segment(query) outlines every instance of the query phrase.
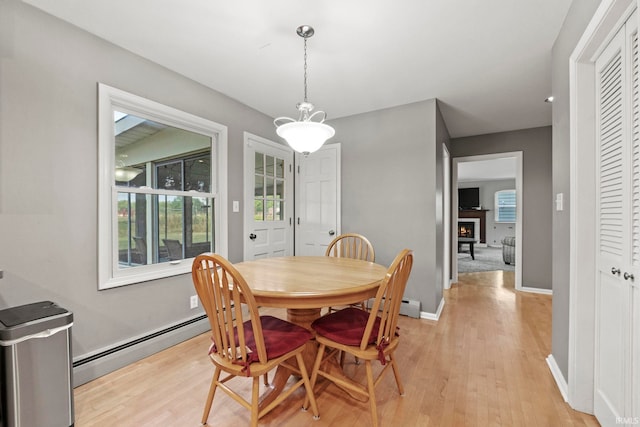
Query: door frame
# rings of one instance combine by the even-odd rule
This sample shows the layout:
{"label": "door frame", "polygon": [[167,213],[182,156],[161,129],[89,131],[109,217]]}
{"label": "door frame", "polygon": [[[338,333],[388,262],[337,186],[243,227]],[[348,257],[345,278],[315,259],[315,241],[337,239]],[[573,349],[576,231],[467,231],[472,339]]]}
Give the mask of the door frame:
{"label": "door frame", "polygon": [[[516,162],[516,175],[515,179],[516,195],[516,242],[515,253],[516,257],[515,274],[515,290],[535,292],[539,290],[535,289],[522,287],[522,224],[523,184],[522,180],[523,160],[523,154],[521,150],[514,152],[506,152],[453,158],[453,163],[451,192],[452,197],[451,206],[458,206],[458,163],[489,160],[504,158],[514,158]],[[453,232],[454,224],[457,231],[458,213],[457,209],[452,209],[451,239],[452,281],[457,283],[458,279],[458,266],[457,257],[458,237],[457,232]]]}
{"label": "door frame", "polygon": [[589,413],[594,411],[595,328],[596,260],[596,237],[590,233],[580,233],[579,230],[596,230],[596,183],[595,85],[595,61],[638,3],[638,0],[602,0],[570,57],[569,63],[570,183],[569,270],[569,331],[567,401],[573,409]]}
{"label": "door frame", "polygon": [[[251,166],[253,160],[248,154],[247,147],[253,147],[253,144],[260,144],[272,148],[288,152],[291,157],[288,159],[293,169],[294,165],[294,158],[293,151],[289,146],[275,142],[251,133],[245,131],[243,138],[243,199],[242,204],[244,209],[239,209],[243,216],[243,260],[248,260],[250,256],[249,251],[249,245],[246,244],[246,234],[250,227],[249,221],[247,220],[248,210],[252,210],[253,206],[247,206],[245,203],[253,189],[248,186],[251,179],[247,172],[254,169]],[[290,191],[290,197],[293,203],[286,203],[285,207],[286,215],[293,221],[295,210],[295,178],[292,172]],[[288,241],[289,253],[294,254],[294,238],[295,228],[292,223],[290,225],[291,229],[288,235]]]}
{"label": "door frame", "polygon": [[443,248],[443,289],[450,289],[452,281],[451,278],[452,265],[451,261],[452,253],[451,248],[452,234],[451,201],[451,155],[445,143],[442,144],[443,150],[443,218],[444,241]]}

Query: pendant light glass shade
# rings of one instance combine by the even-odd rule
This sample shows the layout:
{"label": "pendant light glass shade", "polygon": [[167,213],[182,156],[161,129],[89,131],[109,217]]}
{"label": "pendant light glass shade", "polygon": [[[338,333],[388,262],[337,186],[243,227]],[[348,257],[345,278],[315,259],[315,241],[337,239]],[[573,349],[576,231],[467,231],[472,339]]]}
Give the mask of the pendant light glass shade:
{"label": "pendant light glass shade", "polygon": [[278,126],[276,131],[279,136],[286,140],[293,150],[305,154],[309,154],[314,152],[321,148],[324,143],[335,134],[335,130],[331,127],[323,123],[306,121],[295,121]]}
{"label": "pendant light glass shade", "polygon": [[[327,115],[322,111],[317,111],[312,114],[310,114],[314,107],[307,99],[307,55],[306,51],[307,39],[314,34],[313,28],[305,25],[297,28],[297,34],[304,39],[304,102],[299,103],[297,107],[300,112],[298,120],[286,117],[279,117],[274,120],[274,124],[277,128],[276,132],[281,137],[290,145],[292,149],[302,154],[307,155],[316,151],[330,138],[334,136],[335,130],[330,126],[323,123]],[[313,121],[314,116],[318,116],[320,121]]]}

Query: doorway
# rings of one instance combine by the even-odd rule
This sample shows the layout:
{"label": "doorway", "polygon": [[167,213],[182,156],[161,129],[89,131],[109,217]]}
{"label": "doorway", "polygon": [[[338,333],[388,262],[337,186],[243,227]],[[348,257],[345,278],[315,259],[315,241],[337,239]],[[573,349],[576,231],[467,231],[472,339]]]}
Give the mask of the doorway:
{"label": "doorway", "polygon": [[[459,211],[458,188],[464,185],[459,182],[460,170],[468,166],[478,166],[477,171],[485,169],[483,175],[478,174],[475,178],[490,179],[494,180],[503,177],[498,175],[498,167],[494,165],[505,164],[513,164],[513,172],[508,172],[515,181],[516,198],[514,232],[516,245],[514,249],[515,257],[515,290],[523,290],[522,281],[522,180],[522,152],[501,153],[454,158],[452,174],[452,216],[451,254],[452,264],[453,282],[458,282],[458,249],[460,242],[458,238],[458,233],[454,231],[457,227],[459,221],[465,216],[473,218],[467,218],[467,222],[477,223],[475,232],[474,245],[486,246],[486,232],[484,228],[484,242],[482,242],[480,231],[483,227],[482,216],[491,215],[495,215],[493,203],[489,206],[469,206],[469,215],[463,215],[462,211]],[[501,242],[490,240],[491,245],[501,245]],[[488,199],[485,195],[484,200],[493,200],[493,194]],[[477,211],[478,215],[470,215]],[[467,243],[470,252],[471,245]],[[463,179],[472,179],[468,176]]]}

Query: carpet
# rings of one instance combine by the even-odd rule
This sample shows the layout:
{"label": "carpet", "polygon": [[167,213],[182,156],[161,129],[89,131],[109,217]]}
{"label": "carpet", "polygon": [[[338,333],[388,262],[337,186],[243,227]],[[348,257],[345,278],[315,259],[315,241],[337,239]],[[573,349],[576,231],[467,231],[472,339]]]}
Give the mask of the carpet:
{"label": "carpet", "polygon": [[463,245],[462,252],[458,253],[458,273],[492,271],[500,270],[507,271],[515,271],[515,267],[514,264],[509,265],[504,263],[502,256],[502,248],[482,247],[474,247],[475,260],[472,260],[466,245]]}

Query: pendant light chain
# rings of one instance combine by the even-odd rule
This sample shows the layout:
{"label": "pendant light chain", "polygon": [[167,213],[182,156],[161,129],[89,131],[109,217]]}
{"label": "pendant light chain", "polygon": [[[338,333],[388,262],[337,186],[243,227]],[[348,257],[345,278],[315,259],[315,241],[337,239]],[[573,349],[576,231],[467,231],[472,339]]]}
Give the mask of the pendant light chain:
{"label": "pendant light chain", "polygon": [[304,37],[304,103],[308,102],[307,95],[307,37]]}

